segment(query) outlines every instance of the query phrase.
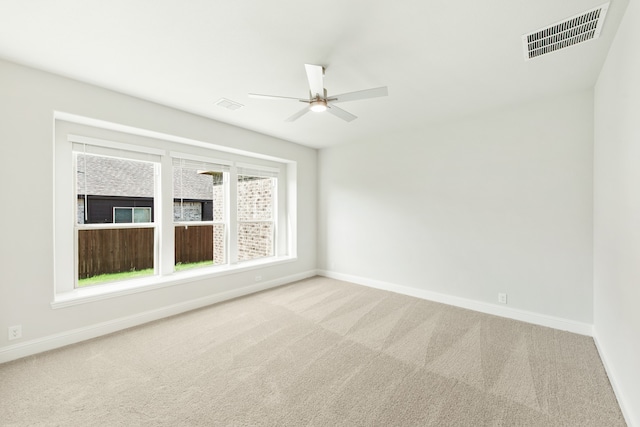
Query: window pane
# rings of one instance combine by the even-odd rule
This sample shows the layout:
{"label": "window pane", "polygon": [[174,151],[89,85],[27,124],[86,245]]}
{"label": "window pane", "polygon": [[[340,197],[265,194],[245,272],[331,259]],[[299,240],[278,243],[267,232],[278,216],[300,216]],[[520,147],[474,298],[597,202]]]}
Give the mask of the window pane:
{"label": "window pane", "polygon": [[[155,165],[148,162],[80,153],[76,153],[77,199],[77,219],[79,224],[111,224],[115,223],[152,222],[155,187]],[[133,229],[110,229],[78,230],[78,269],[77,274],[79,287],[116,281],[154,274],[155,234],[154,228],[137,228]]]}
{"label": "window pane", "polygon": [[242,261],[272,256],[274,255],[274,236],[275,226],[273,220],[273,192],[275,188],[276,178],[268,177],[258,177],[243,175],[238,175],[238,181],[237,185],[238,191],[238,260]]}
{"label": "window pane", "polygon": [[154,228],[128,228],[119,229],[78,230],[78,283],[79,287],[150,275],[154,275]]}
{"label": "window pane", "polygon": [[191,226],[184,226],[180,225],[175,227],[175,267],[176,271],[198,267],[225,264],[226,247],[225,224],[215,224],[213,225]]}
{"label": "window pane", "polygon": [[273,190],[275,187],[276,178],[266,177],[257,177],[238,175],[238,221],[265,220],[271,220],[273,216]]}
{"label": "window pane", "polygon": [[224,196],[223,173],[219,172],[198,170],[188,168],[174,167],[174,221],[178,222],[193,221],[224,221]]}
{"label": "window pane", "polygon": [[129,223],[133,222],[132,219],[132,212],[131,208],[115,208],[114,211],[114,222],[117,223]]}
{"label": "window pane", "polygon": [[[149,219],[144,222],[153,222],[154,190],[154,164],[146,162],[78,153],[76,175],[77,173],[77,219],[79,224],[112,223],[133,223],[133,215],[132,208],[139,207],[144,207],[148,208]],[[113,209],[115,208],[129,208],[127,209]]]}
{"label": "window pane", "polygon": [[151,222],[151,209],[149,208],[134,208],[134,222],[137,223],[146,223]]}
{"label": "window pane", "polygon": [[273,222],[243,222],[238,224],[238,260],[242,261],[272,256],[274,255],[273,248]]}

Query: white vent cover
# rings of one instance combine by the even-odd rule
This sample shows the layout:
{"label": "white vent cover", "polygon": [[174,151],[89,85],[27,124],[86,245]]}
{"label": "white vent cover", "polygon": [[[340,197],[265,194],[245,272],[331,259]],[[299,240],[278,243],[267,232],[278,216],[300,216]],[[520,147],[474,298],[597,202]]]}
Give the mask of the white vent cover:
{"label": "white vent cover", "polygon": [[216,103],[216,105],[227,109],[235,111],[243,107],[243,105],[234,101],[224,98],[220,98]]}
{"label": "white vent cover", "polygon": [[552,25],[522,36],[522,39],[524,48],[525,60],[529,60],[564,48],[590,40],[595,39],[599,37],[604,19],[609,6],[609,2],[600,6],[574,16]]}

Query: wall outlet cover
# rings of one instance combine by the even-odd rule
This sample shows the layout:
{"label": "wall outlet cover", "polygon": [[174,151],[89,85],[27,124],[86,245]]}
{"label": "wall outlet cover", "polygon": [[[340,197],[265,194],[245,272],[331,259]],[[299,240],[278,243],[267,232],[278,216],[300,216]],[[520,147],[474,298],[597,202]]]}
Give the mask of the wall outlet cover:
{"label": "wall outlet cover", "polygon": [[15,325],[13,326],[9,326],[8,329],[8,339],[10,340],[14,340],[22,337],[22,332],[21,325]]}

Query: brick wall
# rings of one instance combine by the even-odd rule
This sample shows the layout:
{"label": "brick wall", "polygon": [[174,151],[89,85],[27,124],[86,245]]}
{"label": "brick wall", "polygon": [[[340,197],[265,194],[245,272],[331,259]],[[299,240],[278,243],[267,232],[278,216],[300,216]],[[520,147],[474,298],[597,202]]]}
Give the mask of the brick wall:
{"label": "brick wall", "polygon": [[76,209],[77,215],[77,223],[80,224],[84,224],[85,222],[85,206],[84,199],[77,199],[77,211]]}
{"label": "brick wall", "polygon": [[174,202],[173,213],[174,221],[202,221],[202,204],[199,202]]}
{"label": "brick wall", "polygon": [[[225,225],[221,224],[216,224],[214,227],[214,248],[213,246],[214,265],[224,264],[226,262],[225,255],[226,251],[225,242]],[[213,185],[213,221],[224,221],[224,185]]]}
{"label": "brick wall", "polygon": [[258,178],[245,180],[239,179],[238,184],[238,257],[240,261],[270,256],[274,255],[273,237],[274,233],[273,214],[273,178]]}

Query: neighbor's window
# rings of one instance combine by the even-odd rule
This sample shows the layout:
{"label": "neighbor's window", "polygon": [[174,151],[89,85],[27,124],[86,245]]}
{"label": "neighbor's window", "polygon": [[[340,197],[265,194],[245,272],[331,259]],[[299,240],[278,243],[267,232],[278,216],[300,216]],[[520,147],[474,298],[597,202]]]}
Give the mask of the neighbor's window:
{"label": "neighbor's window", "polygon": [[78,146],[74,154],[76,177],[76,208],[77,286],[81,287],[154,274],[155,242],[155,224],[153,220],[153,209],[156,191],[155,174],[157,165],[152,162],[87,153],[87,146]]}
{"label": "neighbor's window", "polygon": [[239,167],[237,171],[237,214],[238,228],[237,233],[238,255],[238,261],[243,261],[273,256],[275,252],[276,232],[276,219],[275,214],[276,210],[277,170],[267,169],[258,169],[247,167]]}
{"label": "neighbor's window", "polygon": [[180,158],[173,158],[173,206],[175,261],[175,270],[179,271],[196,267],[225,264],[227,259],[228,221],[226,206],[229,166],[202,161]]}
{"label": "neighbor's window", "polygon": [[114,211],[113,218],[115,223],[141,223],[151,222],[151,208],[144,207],[142,208],[135,208],[114,207]]}

